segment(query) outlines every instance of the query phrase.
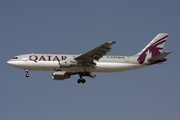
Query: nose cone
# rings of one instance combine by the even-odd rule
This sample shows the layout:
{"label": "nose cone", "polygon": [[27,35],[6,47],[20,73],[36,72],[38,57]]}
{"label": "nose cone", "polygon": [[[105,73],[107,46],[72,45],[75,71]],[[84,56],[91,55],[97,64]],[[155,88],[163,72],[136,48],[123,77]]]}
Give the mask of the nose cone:
{"label": "nose cone", "polygon": [[8,64],[12,66],[15,66],[15,61],[10,60],[6,62],[8,63]]}

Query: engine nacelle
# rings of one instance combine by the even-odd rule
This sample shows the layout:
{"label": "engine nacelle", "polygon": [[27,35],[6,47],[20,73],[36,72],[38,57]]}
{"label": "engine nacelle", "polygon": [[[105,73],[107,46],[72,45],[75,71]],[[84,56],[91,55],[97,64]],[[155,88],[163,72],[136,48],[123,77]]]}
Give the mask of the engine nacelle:
{"label": "engine nacelle", "polygon": [[67,68],[77,65],[77,62],[75,61],[68,61],[70,60],[66,61],[64,60],[59,62],[60,66],[60,68]]}
{"label": "engine nacelle", "polygon": [[55,80],[63,80],[71,77],[71,75],[69,75],[64,71],[60,72],[54,72],[52,75],[52,79]]}

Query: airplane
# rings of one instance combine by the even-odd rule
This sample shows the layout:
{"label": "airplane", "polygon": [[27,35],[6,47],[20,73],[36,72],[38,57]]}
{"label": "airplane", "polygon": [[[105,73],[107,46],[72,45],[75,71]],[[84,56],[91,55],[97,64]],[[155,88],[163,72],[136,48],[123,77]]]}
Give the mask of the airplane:
{"label": "airplane", "polygon": [[168,33],[159,33],[143,50],[136,54],[131,56],[122,56],[106,55],[106,53],[110,51],[112,47],[109,47],[117,42],[113,41],[109,41],[83,54],[79,55],[54,54],[25,54],[16,56],[12,59],[6,62],[8,63],[8,64],[16,68],[23,69],[26,73],[26,77],[29,77],[29,70],[34,71],[53,71],[52,75],[52,79],[55,80],[62,80],[67,79],[71,77],[71,75],[75,75],[78,74],[80,78],[76,81],[79,83],[83,83],[83,84],[87,81],[82,77],[87,76],[93,78],[96,76],[91,74],[94,72],[109,73],[116,72],[120,72],[132,70],[145,67],[156,64],[164,64],[162,63],[168,60],[164,58],[172,52],[169,51],[162,53],[161,52],[164,46],[168,36]]}

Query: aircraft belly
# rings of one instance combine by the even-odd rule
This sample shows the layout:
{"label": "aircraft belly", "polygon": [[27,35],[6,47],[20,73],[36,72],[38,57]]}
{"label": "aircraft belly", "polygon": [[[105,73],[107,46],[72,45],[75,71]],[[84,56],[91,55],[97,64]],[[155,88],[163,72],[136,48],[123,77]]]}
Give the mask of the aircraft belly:
{"label": "aircraft belly", "polygon": [[59,69],[60,65],[59,65],[58,61],[40,61],[36,62],[32,61],[24,61],[20,62],[17,66],[19,67],[17,68],[24,69],[25,69],[37,71],[54,71],[55,69]]}
{"label": "aircraft belly", "polygon": [[[85,69],[81,66],[76,66],[68,68],[60,68],[58,61],[40,61],[36,62],[32,61],[23,61],[21,62],[17,62],[16,66],[13,66],[17,68],[30,70],[37,71],[59,71],[76,72],[83,72],[84,70]],[[97,64],[95,68],[89,67],[86,68],[87,71],[92,72],[110,72],[108,73],[115,72],[119,72],[131,70],[140,68],[148,66],[146,65],[138,64],[126,63],[118,63],[102,62],[98,62],[95,64]]]}
{"label": "aircraft belly", "polygon": [[136,64],[128,63],[116,63],[102,62],[98,62],[96,67],[93,72],[110,72],[108,73],[115,72],[121,72],[131,70],[140,68],[148,66],[146,65]]}
{"label": "aircraft belly", "polygon": [[26,70],[24,69],[35,71],[60,71],[75,72],[83,72],[84,70],[84,68],[80,66],[76,66],[68,68],[61,68],[58,61],[40,61],[36,62],[32,61],[20,61],[22,62],[18,62],[14,67],[22,69]]}

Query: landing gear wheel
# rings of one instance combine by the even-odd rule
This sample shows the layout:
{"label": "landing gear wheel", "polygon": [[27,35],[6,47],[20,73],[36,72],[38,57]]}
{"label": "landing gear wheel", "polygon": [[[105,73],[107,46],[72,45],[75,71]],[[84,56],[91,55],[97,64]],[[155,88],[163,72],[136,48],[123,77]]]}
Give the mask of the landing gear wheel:
{"label": "landing gear wheel", "polygon": [[84,79],[78,79],[78,81],[76,82],[80,83],[78,84],[83,83],[83,84],[87,81]]}
{"label": "landing gear wheel", "polygon": [[85,75],[88,76],[91,74],[88,72],[86,72]]}
{"label": "landing gear wheel", "polygon": [[86,81],[87,80],[83,79],[80,81],[84,84]]}
{"label": "landing gear wheel", "polygon": [[81,83],[81,79],[78,79],[77,83],[78,81],[79,85]]}
{"label": "landing gear wheel", "polygon": [[29,77],[29,74],[26,74],[26,77]]}
{"label": "landing gear wheel", "polygon": [[89,72],[85,71],[82,73],[82,76],[89,76],[91,74]]}

